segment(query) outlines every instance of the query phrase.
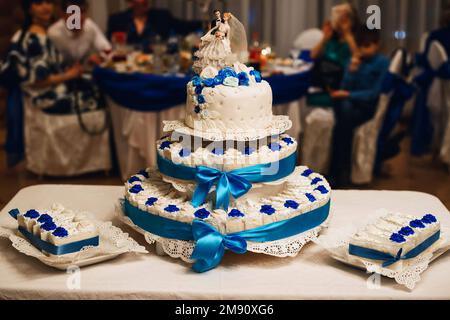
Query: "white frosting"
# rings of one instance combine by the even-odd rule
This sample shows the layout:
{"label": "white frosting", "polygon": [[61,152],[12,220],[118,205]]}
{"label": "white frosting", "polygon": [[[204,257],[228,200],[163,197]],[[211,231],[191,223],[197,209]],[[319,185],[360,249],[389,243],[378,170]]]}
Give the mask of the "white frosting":
{"label": "white frosting", "polygon": [[[266,81],[256,82],[254,76],[250,75],[251,69],[242,64],[237,63],[233,66],[236,73],[244,72],[248,74],[249,80],[249,86],[232,86],[220,85],[213,88],[208,87],[204,87],[202,93],[206,101],[204,104],[199,104],[195,88],[190,81],[187,86],[187,99],[185,124],[189,127],[199,131],[203,131],[218,130],[224,132],[228,130],[233,131],[240,131],[265,129],[269,126],[273,119],[272,106],[272,91],[270,86]],[[201,75],[205,78],[211,78],[216,75],[218,71],[214,68],[208,67],[203,70]],[[200,106],[202,111],[196,112],[196,106]]]}
{"label": "white frosting", "polygon": [[[214,194],[210,195],[205,205],[200,208],[193,208],[189,197],[176,191],[170,184],[163,181],[161,174],[155,171],[149,171],[149,178],[126,184],[126,199],[134,206],[146,212],[182,222],[189,223],[198,218],[194,214],[200,209],[205,208],[211,215],[205,220],[223,233],[233,233],[258,227],[267,224],[291,218],[327,204],[330,199],[331,192],[330,186],[323,177],[318,174],[311,174],[308,178],[301,175],[307,168],[299,167],[293,175],[289,178],[278,192],[270,193],[263,192],[268,188],[254,188],[246,195],[237,200],[231,199],[228,213],[221,209],[213,210],[213,200]],[[262,205],[270,205],[277,211],[273,214],[261,213]],[[299,205],[297,209],[284,207],[287,200],[295,201]],[[129,191],[136,184],[142,185],[143,191],[136,194]],[[238,210],[245,215],[241,217],[234,217],[227,215],[234,209]],[[176,206],[180,211],[174,212],[168,212],[164,209],[170,205]],[[315,189],[320,185],[324,187],[330,192],[323,194]],[[153,205],[146,205],[148,198],[158,198]],[[316,199],[313,203],[304,193],[311,193]],[[319,178],[323,179],[320,183],[312,185],[313,178]]]}
{"label": "white frosting", "polygon": [[[276,162],[289,156],[296,152],[297,148],[297,141],[287,135],[281,135],[279,140],[273,141],[281,146],[281,150],[271,149],[265,144],[256,150],[257,146],[255,144],[254,152],[248,155],[244,151],[244,145],[239,150],[232,148],[225,150],[223,155],[218,155],[212,152],[216,145],[212,144],[205,148],[201,147],[186,156],[181,156],[180,153],[183,148],[183,142],[172,142],[167,148],[161,149],[161,143],[167,143],[170,139],[166,138],[157,142],[157,151],[159,155],[178,164],[182,164],[186,166],[206,166],[216,168],[220,170],[227,171],[263,163]],[[287,143],[284,139],[291,139],[292,143]],[[216,148],[224,149],[223,143]]]}

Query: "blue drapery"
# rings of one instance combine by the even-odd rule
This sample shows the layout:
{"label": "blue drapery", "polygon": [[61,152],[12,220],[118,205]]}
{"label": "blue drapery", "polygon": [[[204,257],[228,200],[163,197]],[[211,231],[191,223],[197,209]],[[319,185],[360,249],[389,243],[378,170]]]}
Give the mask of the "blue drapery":
{"label": "blue drapery", "polygon": [[[137,111],[151,112],[155,112],[170,108],[177,105],[184,104],[186,100],[186,85],[190,81],[190,77],[166,76],[136,73],[118,73],[113,70],[97,67],[94,71],[94,77],[103,91],[110,96],[112,100],[123,107]],[[306,94],[309,84],[310,72],[305,72],[292,75],[275,75],[265,79],[272,87],[274,104],[288,103],[299,99]]]}
{"label": "blue drapery", "polygon": [[8,167],[13,167],[24,159],[24,116],[22,96],[22,92],[19,86],[16,85],[8,89],[7,106],[7,134],[5,148],[7,155],[7,163]]}
{"label": "blue drapery", "polygon": [[431,120],[431,116],[428,105],[427,106],[429,92],[431,85],[435,78],[450,79],[450,63],[448,62],[444,63],[438,70],[433,70],[427,61],[422,57],[417,61],[422,64],[424,71],[414,79],[418,87],[418,93],[412,119],[412,140],[411,153],[414,155],[419,156],[429,152],[433,137],[433,126]]}

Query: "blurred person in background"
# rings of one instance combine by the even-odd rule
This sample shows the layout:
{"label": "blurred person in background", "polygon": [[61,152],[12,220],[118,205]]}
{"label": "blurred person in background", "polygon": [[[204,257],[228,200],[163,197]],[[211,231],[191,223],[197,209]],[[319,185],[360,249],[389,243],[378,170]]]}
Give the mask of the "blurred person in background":
{"label": "blurred person in background", "polygon": [[353,58],[352,68],[357,68],[357,64],[359,60],[359,51],[355,39],[355,32],[361,25],[356,9],[348,3],[336,6],[332,8],[331,20],[326,22],[323,27],[323,38],[311,52],[311,57],[316,62],[314,66],[311,85],[316,88],[316,92],[308,94],[308,105],[312,106],[333,107],[333,101],[329,94],[329,90],[339,89],[344,73],[346,67]]}
{"label": "blurred person in background", "polygon": [[174,18],[169,10],[151,8],[148,0],[127,0],[129,6],[128,10],[110,16],[108,23],[108,37],[112,40],[113,33],[120,32],[126,33],[127,37],[127,43],[133,45],[146,45],[153,38],[157,36],[164,40],[173,35],[186,35],[193,32],[196,32],[202,29],[202,21],[185,21]]}
{"label": "blurred person in background", "polygon": [[23,93],[31,98],[33,106],[49,114],[69,114],[97,109],[98,93],[89,81],[82,79],[83,69],[82,65],[78,63],[70,66],[64,65],[62,57],[48,36],[47,30],[53,21],[55,6],[52,0],[23,0],[22,5],[25,16],[25,20],[21,30],[17,31],[12,40],[11,47],[2,66],[2,70],[13,70],[15,77],[20,84]]}
{"label": "blurred person in background", "polygon": [[[82,63],[90,62],[94,64],[98,64],[102,62],[101,55],[111,50],[111,46],[106,37],[97,25],[87,16],[88,4],[86,0],[64,0],[61,4],[64,15],[54,24],[48,29],[48,35],[52,42],[63,56],[66,63]],[[81,29],[68,30],[66,22],[71,14],[66,14],[67,8],[72,5],[77,5],[81,10]]]}
{"label": "blurred person in background", "polygon": [[443,46],[446,51],[447,55],[450,56],[450,4],[445,9],[442,14],[441,20],[441,24],[440,28],[430,33],[427,40],[425,49],[424,54],[425,57],[428,56],[428,52],[433,41],[437,41]]}
{"label": "blurred person in background", "polygon": [[359,48],[360,55],[360,59],[357,63],[359,68],[353,68],[351,61],[346,69],[340,90],[334,90],[329,93],[334,102],[334,109],[336,117],[336,124],[333,136],[333,150],[331,166],[331,180],[335,185],[335,187],[341,187],[349,185],[351,172],[351,164],[354,130],[361,125],[374,117],[382,89],[382,85],[389,68],[389,59],[379,53],[380,45],[380,34],[379,30],[370,30],[363,26],[357,34],[357,44]]}

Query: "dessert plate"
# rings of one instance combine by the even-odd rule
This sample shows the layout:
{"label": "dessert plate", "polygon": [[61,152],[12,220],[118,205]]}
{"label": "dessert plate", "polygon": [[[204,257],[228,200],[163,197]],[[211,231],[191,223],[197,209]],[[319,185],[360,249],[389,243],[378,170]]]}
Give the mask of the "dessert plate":
{"label": "dessert plate", "polygon": [[100,243],[98,247],[86,247],[77,253],[61,256],[48,256],[35,247],[19,233],[13,228],[0,226],[0,238],[6,238],[10,240],[13,247],[18,251],[26,255],[37,259],[44,264],[60,270],[67,270],[73,267],[82,267],[113,259],[122,254],[130,252],[137,253],[149,253],[144,247],[140,245],[126,233],[123,232],[120,228],[113,226],[111,222],[96,222],[99,232]]}
{"label": "dessert plate", "polygon": [[416,285],[421,279],[420,275],[428,268],[429,264],[438,258],[450,249],[450,242],[447,235],[450,234],[450,230],[441,225],[441,235],[440,239],[421,254],[415,258],[401,261],[388,267],[382,267],[382,262],[367,259],[351,255],[348,252],[349,240],[353,232],[349,232],[347,236],[323,235],[312,241],[326,250],[332,258],[345,264],[352,266],[370,273],[376,273],[395,280],[397,283],[406,287],[410,290],[414,289]]}

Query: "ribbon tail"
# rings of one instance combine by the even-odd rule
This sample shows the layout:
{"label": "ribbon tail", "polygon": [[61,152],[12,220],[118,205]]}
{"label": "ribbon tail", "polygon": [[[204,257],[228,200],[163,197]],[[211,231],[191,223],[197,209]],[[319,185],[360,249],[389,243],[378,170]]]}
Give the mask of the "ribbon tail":
{"label": "ribbon tail", "polygon": [[17,209],[13,209],[8,212],[10,216],[17,220],[17,217],[20,213],[21,212]]}
{"label": "ribbon tail", "polygon": [[230,186],[228,178],[225,174],[223,174],[220,179],[217,185],[216,190],[216,209],[222,208],[226,211],[228,211],[229,205],[230,190]]}
{"label": "ribbon tail", "polygon": [[212,184],[210,183],[201,183],[197,185],[197,187],[194,192],[193,197],[191,202],[194,208],[196,208],[202,205],[205,201],[207,197],[212,186]]}
{"label": "ribbon tail", "polygon": [[384,262],[383,262],[382,266],[385,268],[386,267],[388,267],[392,265],[398,261],[401,260],[402,251],[404,250],[400,249],[395,257]]}
{"label": "ribbon tail", "polygon": [[[206,272],[217,267],[220,263],[224,254],[224,249],[225,251],[223,244],[221,244],[217,250],[217,251],[213,258],[207,259],[209,258],[198,258],[194,264],[192,268],[195,272],[200,273]],[[194,258],[194,253],[193,256]]]}

